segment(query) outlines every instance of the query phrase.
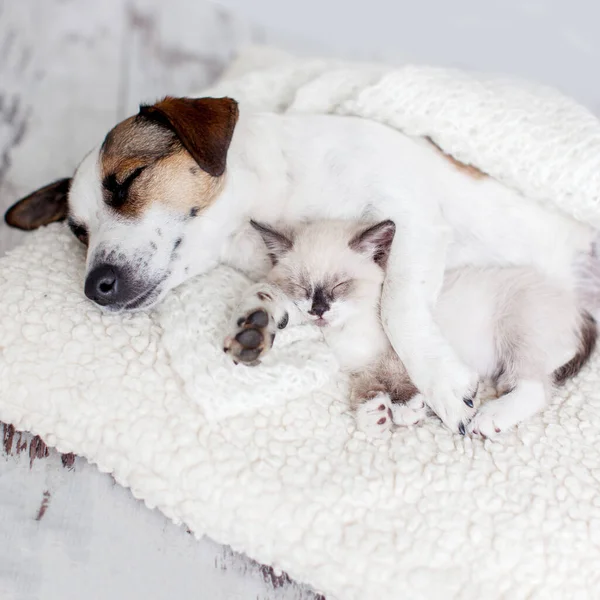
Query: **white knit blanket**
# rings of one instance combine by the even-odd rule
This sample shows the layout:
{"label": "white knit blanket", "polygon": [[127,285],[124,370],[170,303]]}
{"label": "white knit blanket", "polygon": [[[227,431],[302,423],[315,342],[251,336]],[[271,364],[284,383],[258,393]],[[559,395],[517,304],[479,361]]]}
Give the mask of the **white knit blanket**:
{"label": "white knit blanket", "polygon": [[[104,315],[82,296],[83,250],[61,225],[33,233],[26,243],[0,262],[0,419],[35,433],[60,450],[85,456],[146,502],[200,535],[206,534],[319,589],[331,600],[547,598],[593,598],[600,589],[600,391],[597,358],[540,416],[494,443],[454,436],[433,420],[418,428],[397,430],[390,442],[371,444],[355,432],[331,355],[308,327],[279,336],[269,364],[257,369],[230,366],[220,350],[227,316],[246,280],[225,267],[177,288],[153,313],[121,316]],[[323,62],[292,62],[221,83],[212,93],[228,93],[249,105],[278,110],[311,110],[368,116],[412,133],[429,134],[442,148],[549,204],[600,225],[600,124],[581,107],[549,90],[437,69],[334,65]],[[229,402],[232,417],[212,419]]]}

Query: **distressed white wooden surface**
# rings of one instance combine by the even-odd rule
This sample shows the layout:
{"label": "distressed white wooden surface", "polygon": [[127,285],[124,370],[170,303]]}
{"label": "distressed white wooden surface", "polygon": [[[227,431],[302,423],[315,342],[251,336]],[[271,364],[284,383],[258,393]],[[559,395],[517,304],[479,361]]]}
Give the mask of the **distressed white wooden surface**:
{"label": "distressed white wooden surface", "polygon": [[[83,156],[117,121],[135,111],[138,104],[166,94],[187,94],[213,82],[240,46],[252,41],[265,41],[265,33],[250,27],[221,8],[202,0],[0,0],[0,213],[18,198],[53,179],[69,175]],[[208,600],[308,600],[317,597],[312,592],[208,539],[196,540],[182,527],[176,527],[156,511],[151,511],[82,459],[66,458],[46,449],[39,439],[4,428],[4,446],[0,458],[0,600],[165,600],[173,598]],[[0,228],[0,255],[24,235],[1,223]]]}
{"label": "distressed white wooden surface", "polygon": [[174,598],[201,600],[315,600],[319,597],[282,576],[206,538],[197,541],[183,526],[176,526],[156,510],[152,511],[133,498],[129,491],[114,483],[110,476],[101,474],[83,459],[48,451],[39,439],[20,435],[5,426],[3,439],[5,451],[0,460],[0,599],[6,600],[170,600]]}

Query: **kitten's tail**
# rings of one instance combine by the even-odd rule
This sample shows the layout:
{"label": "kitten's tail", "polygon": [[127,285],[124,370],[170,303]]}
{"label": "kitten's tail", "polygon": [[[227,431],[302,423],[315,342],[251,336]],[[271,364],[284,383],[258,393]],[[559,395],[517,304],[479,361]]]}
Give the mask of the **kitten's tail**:
{"label": "kitten's tail", "polygon": [[588,361],[595,348],[598,334],[598,329],[596,321],[590,313],[584,310],[581,314],[581,324],[579,334],[579,347],[574,357],[566,363],[554,371],[553,376],[555,385],[561,385],[567,380],[578,374],[579,372]]}

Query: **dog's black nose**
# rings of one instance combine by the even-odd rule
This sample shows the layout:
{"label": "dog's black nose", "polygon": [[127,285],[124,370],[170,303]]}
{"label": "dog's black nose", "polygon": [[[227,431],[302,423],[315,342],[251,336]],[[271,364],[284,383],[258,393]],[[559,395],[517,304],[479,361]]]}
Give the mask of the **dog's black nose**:
{"label": "dog's black nose", "polygon": [[93,269],[87,276],[84,289],[86,296],[100,306],[107,306],[116,303],[119,297],[120,285],[119,270],[114,266],[105,264],[101,264]]}

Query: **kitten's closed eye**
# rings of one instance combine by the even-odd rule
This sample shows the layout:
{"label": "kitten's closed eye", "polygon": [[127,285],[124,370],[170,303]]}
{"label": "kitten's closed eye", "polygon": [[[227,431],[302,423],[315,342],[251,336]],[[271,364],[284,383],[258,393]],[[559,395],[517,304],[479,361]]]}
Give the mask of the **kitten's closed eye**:
{"label": "kitten's closed eye", "polygon": [[290,283],[288,288],[291,295],[297,298],[304,298],[309,299],[311,295],[311,291],[302,286],[296,284]]}
{"label": "kitten's closed eye", "polygon": [[352,287],[352,280],[347,280],[337,284],[332,288],[331,292],[332,296],[337,297],[343,296],[347,294],[351,291]]}

